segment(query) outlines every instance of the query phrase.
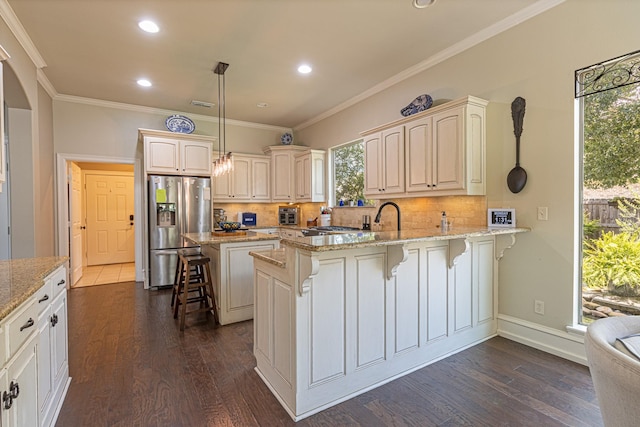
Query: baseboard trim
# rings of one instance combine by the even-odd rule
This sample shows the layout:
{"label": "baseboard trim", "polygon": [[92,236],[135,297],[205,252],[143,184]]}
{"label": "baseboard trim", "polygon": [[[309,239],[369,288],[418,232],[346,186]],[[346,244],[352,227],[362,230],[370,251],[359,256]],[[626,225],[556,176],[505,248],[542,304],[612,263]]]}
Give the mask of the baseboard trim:
{"label": "baseboard trim", "polygon": [[576,335],[510,316],[502,314],[498,316],[498,335],[503,337],[555,355],[581,364],[587,366],[586,354],[584,348],[584,337]]}

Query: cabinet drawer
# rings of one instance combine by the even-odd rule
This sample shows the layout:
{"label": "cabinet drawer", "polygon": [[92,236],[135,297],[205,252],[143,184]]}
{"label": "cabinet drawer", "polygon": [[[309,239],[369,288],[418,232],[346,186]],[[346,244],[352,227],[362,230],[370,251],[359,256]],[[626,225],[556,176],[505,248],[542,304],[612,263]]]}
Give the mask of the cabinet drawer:
{"label": "cabinet drawer", "polygon": [[66,275],[66,269],[64,266],[60,266],[58,269],[49,276],[51,282],[53,296],[52,294],[53,299],[64,289],[66,289],[67,278]]}
{"label": "cabinet drawer", "polygon": [[53,300],[54,295],[53,292],[52,281],[48,278],[47,278],[44,285],[34,294],[34,298],[37,310],[39,316],[44,310],[48,308]]}
{"label": "cabinet drawer", "polygon": [[10,359],[37,328],[38,307],[35,299],[29,298],[28,302],[24,303],[21,307],[16,310],[15,314],[12,314],[6,323],[6,333],[8,334],[9,352],[7,358]]}

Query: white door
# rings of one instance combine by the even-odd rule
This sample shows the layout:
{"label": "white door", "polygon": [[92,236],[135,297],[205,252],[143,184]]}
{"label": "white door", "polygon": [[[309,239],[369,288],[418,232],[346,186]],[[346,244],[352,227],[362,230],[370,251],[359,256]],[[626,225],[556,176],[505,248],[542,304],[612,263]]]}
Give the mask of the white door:
{"label": "white door", "polygon": [[71,184],[69,207],[71,227],[71,246],[70,250],[71,256],[71,285],[73,285],[83,276],[83,253],[82,204],[82,192],[81,169],[76,163],[70,163],[69,181]]}
{"label": "white door", "polygon": [[134,178],[132,173],[115,174],[97,173],[85,173],[86,193],[87,265],[96,265],[134,262],[134,227],[133,223],[134,205]]}

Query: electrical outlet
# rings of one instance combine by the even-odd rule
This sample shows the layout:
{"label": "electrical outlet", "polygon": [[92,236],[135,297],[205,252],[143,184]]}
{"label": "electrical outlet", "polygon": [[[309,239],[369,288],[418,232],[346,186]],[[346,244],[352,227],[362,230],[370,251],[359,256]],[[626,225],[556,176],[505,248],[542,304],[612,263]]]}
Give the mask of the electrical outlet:
{"label": "electrical outlet", "polygon": [[535,300],[534,305],[534,312],[537,314],[544,315],[544,302],[539,300]]}
{"label": "electrical outlet", "polygon": [[548,207],[538,207],[537,210],[537,219],[540,221],[547,221],[548,219]]}

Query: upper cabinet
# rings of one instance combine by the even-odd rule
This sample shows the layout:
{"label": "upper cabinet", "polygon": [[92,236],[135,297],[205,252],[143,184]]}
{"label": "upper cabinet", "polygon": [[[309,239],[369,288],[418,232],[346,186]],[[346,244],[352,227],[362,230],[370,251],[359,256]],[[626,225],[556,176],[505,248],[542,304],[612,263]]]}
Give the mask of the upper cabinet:
{"label": "upper cabinet", "polygon": [[150,173],[197,176],[210,176],[212,171],[212,146],[216,138],[198,135],[178,134],[169,132],[139,129],[139,139],[143,140],[144,148],[145,172]]}
{"label": "upper cabinet", "polygon": [[404,134],[405,130],[403,126],[397,126],[365,137],[364,141],[365,151],[365,195],[369,198],[384,198],[385,195],[394,195],[404,193],[405,189],[404,170],[404,164],[405,160],[404,155]]}
{"label": "upper cabinet", "polygon": [[215,201],[222,202],[267,202],[271,201],[270,185],[271,175],[271,165],[270,158],[266,156],[242,154],[232,154],[234,168],[231,172],[217,177],[213,177],[213,196]]}
{"label": "upper cabinet", "polygon": [[271,157],[271,201],[276,202],[322,202],[326,200],[325,180],[326,162],[326,152],[322,150],[313,150],[307,147],[291,145],[265,147],[264,152]]}
{"label": "upper cabinet", "polygon": [[326,200],[325,189],[325,172],[326,154],[324,150],[307,150],[304,154],[298,154],[295,158],[295,174],[296,202],[323,202]]}
{"label": "upper cabinet", "polygon": [[398,197],[437,196],[452,195],[486,195],[485,145],[485,109],[488,101],[469,96],[430,109],[406,118],[363,132],[365,149],[365,194],[370,198],[384,198],[389,194]]}

